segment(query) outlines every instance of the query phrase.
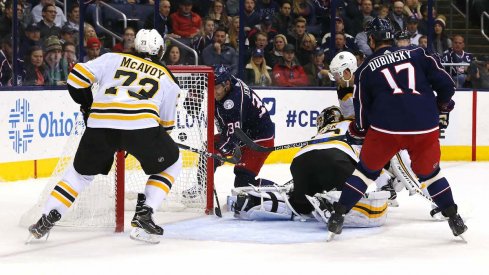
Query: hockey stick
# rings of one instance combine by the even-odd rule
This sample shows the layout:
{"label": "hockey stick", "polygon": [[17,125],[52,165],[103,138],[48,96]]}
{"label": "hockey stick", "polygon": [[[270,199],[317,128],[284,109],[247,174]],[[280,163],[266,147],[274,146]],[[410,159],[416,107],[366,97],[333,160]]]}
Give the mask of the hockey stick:
{"label": "hockey stick", "polygon": [[302,147],[308,145],[316,144],[336,140],[342,140],[346,137],[344,135],[329,137],[318,139],[299,142],[287,144],[271,147],[264,147],[256,143],[252,140],[239,128],[235,128],[235,134],[244,144],[250,148],[255,151],[262,152],[268,152],[286,149],[297,147]]}
{"label": "hockey stick", "polygon": [[220,155],[201,150],[194,148],[191,147],[183,144],[177,143],[177,146],[185,150],[191,151],[192,152],[197,153],[206,157],[212,158],[216,159],[220,161],[227,162],[234,164],[237,164],[241,158],[241,152],[239,148],[239,146],[236,146],[232,156],[230,157],[224,157]]}

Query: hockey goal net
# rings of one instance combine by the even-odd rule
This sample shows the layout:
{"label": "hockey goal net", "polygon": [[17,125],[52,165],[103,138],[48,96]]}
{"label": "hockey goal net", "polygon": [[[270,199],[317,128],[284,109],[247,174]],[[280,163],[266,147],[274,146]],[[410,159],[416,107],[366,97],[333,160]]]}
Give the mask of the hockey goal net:
{"label": "hockey goal net", "polygon": [[[56,225],[86,228],[115,228],[116,233],[124,230],[124,212],[130,213],[126,219],[134,213],[138,193],[143,193],[147,177],[142,170],[138,161],[133,157],[122,152],[117,152],[111,172],[107,175],[97,175],[92,183],[81,192],[72,206]],[[181,88],[181,93],[178,100],[176,125],[170,136],[177,142],[204,151],[213,152],[214,116],[214,77],[212,68],[201,66],[169,66],[170,70],[178,80]],[[169,194],[158,211],[189,211],[210,214],[213,209],[213,161],[192,152],[181,149],[183,161],[183,170],[175,181]],[[35,206],[22,216],[20,224],[25,227],[35,222],[41,216],[44,204],[54,187],[61,179],[66,169],[72,162],[85,127],[83,122],[80,118],[71,134],[55,169],[47,185]],[[189,104],[189,99],[194,103],[196,98],[202,104]]]}

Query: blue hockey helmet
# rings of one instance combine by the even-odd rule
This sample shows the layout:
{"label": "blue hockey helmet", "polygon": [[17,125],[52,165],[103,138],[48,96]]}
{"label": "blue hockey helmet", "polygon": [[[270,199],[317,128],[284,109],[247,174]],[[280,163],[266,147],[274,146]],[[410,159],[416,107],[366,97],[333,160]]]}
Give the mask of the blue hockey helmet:
{"label": "blue hockey helmet", "polygon": [[218,85],[225,82],[225,81],[233,79],[232,78],[231,73],[230,73],[228,68],[224,65],[216,65],[214,71],[215,85]]}
{"label": "blue hockey helmet", "polygon": [[367,37],[373,36],[373,39],[376,41],[393,40],[395,37],[395,31],[391,23],[388,19],[384,19],[376,17],[366,25],[365,30]]}

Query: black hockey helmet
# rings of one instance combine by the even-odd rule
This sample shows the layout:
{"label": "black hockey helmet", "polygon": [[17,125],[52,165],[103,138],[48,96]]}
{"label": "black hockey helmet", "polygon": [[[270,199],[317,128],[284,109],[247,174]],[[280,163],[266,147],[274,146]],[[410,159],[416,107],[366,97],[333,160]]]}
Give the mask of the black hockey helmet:
{"label": "black hockey helmet", "polygon": [[340,108],[334,105],[324,109],[317,118],[316,121],[318,133],[322,128],[332,123],[340,122],[344,119],[340,109],[338,109]]}
{"label": "black hockey helmet", "polygon": [[397,35],[395,36],[396,40],[410,39],[411,37],[410,33],[406,30],[402,31],[401,31],[395,34]]}
{"label": "black hockey helmet", "polygon": [[395,31],[391,23],[388,19],[381,19],[383,18],[376,17],[366,25],[365,30],[367,37],[373,36],[373,39],[376,41],[393,40],[395,37]]}

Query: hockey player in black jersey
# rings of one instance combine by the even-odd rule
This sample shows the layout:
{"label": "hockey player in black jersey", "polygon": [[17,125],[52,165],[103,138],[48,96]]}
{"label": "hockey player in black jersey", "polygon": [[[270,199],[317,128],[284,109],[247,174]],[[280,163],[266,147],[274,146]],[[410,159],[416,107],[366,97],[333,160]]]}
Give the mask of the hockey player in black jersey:
{"label": "hockey player in black jersey", "polygon": [[436,58],[427,54],[423,48],[401,48],[393,47],[394,31],[388,20],[376,18],[366,28],[370,46],[375,52],[365,60],[355,73],[355,85],[354,96],[355,120],[350,126],[346,136],[353,140],[364,140],[359,162],[353,174],[347,179],[340,198],[328,223],[330,238],[342,232],[344,217],[364,194],[367,188],[379,175],[382,168],[399,150],[406,149],[411,157],[413,170],[427,189],[433,200],[448,219],[449,225],[454,235],[459,236],[468,230],[457,210],[448,181],[441,173],[439,165],[440,158],[439,127],[448,127],[448,116],[454,105],[452,98],[455,91],[454,83]]}

